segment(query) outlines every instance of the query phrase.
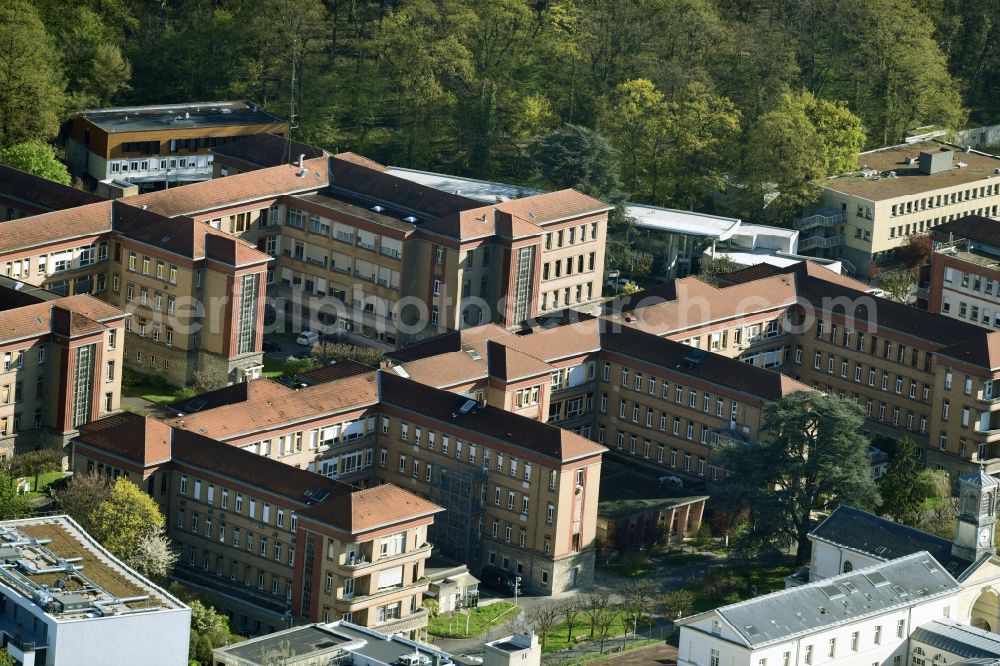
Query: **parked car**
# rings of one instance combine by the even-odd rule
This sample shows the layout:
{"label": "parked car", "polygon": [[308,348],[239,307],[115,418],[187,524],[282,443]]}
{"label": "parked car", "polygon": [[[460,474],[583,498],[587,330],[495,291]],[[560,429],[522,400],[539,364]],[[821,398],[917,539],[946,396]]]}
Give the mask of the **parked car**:
{"label": "parked car", "polygon": [[626,286],[637,287],[637,283],[632,280],[625,278],[619,278],[615,279],[613,278],[606,281],[606,286],[619,289],[624,289]]}
{"label": "parked car", "polygon": [[488,565],[484,567],[479,576],[481,583],[508,594],[513,594],[517,585],[517,578],[514,573],[495,566]]}
{"label": "parked car", "polygon": [[311,347],[313,345],[319,340],[319,334],[311,331],[302,331],[296,340],[297,344]]}

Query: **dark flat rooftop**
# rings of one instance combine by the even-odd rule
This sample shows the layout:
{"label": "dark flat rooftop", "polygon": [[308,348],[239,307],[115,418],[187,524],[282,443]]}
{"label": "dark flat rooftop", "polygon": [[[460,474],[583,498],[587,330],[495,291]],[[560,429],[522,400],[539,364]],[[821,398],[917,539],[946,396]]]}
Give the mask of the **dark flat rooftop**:
{"label": "dark flat rooftop", "polygon": [[228,101],[170,105],[129,107],[86,110],[78,114],[108,132],[125,132],[190,129],[206,127],[284,123],[284,120],[260,108],[241,101]]}
{"label": "dark flat rooftop", "polygon": [[[683,488],[669,484],[660,484],[658,474],[636,465],[630,465],[606,455],[602,463],[598,512],[601,517],[614,518],[684,505],[706,499],[706,495],[692,495]],[[668,470],[663,474],[671,474]]]}

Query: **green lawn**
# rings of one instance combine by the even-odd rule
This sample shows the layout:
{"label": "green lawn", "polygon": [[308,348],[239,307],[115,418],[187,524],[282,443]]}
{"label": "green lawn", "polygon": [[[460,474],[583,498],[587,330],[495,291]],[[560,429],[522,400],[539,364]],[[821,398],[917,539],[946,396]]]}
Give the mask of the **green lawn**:
{"label": "green lawn", "polygon": [[[427,628],[428,633],[434,636],[449,638],[461,638],[478,636],[484,633],[494,626],[494,622],[500,615],[505,614],[498,620],[501,624],[515,615],[514,611],[505,613],[515,607],[512,602],[501,601],[472,609],[471,617],[467,618],[465,611],[456,611],[453,618],[449,612],[441,613],[436,617],[430,619]],[[466,634],[466,626],[467,620],[469,629]]]}
{"label": "green lawn", "polygon": [[[44,496],[46,488],[53,482],[71,473],[60,471],[53,471],[41,474],[38,478],[38,485],[33,490],[24,494],[30,498],[36,498]],[[32,478],[30,483],[34,484],[34,478]]]}
{"label": "green lawn", "polygon": [[[572,632],[568,632],[568,626],[565,622],[561,622],[547,632],[543,651],[547,653],[566,649],[577,644],[573,639],[580,636],[590,637],[589,619],[585,614],[581,613],[574,622]],[[631,615],[619,610],[607,636],[608,639],[617,637],[633,630],[633,619]],[[640,618],[638,625],[640,630],[646,626],[645,618]],[[596,631],[593,641],[598,643],[600,639]]]}
{"label": "green lawn", "polygon": [[157,387],[146,384],[135,384],[127,388],[122,389],[124,393],[140,397],[148,401],[161,405],[168,405],[174,403],[178,399],[175,394],[176,388],[169,386]]}
{"label": "green lawn", "polygon": [[265,355],[263,359],[263,376],[266,377],[276,378],[282,375],[285,362],[286,361],[272,358]]}

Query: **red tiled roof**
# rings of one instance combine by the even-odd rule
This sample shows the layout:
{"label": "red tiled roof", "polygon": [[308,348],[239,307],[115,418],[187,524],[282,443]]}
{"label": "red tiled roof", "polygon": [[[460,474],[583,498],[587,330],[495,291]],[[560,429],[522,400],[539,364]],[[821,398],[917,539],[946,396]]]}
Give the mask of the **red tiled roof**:
{"label": "red tiled roof", "polygon": [[291,388],[273,380],[258,380],[248,383],[246,400],[233,402],[214,408],[175,418],[168,422],[176,427],[197,432],[216,439],[225,440],[268,429],[299,420],[373,404],[378,401],[377,385],[374,371],[300,389]]}
{"label": "red tiled roof", "polygon": [[496,205],[502,211],[517,216],[535,225],[542,225],[559,220],[612,210],[613,207],[599,200],[572,189],[565,189],[557,191],[534,195],[507,201]]}
{"label": "red tiled roof", "polygon": [[64,328],[63,333],[73,336],[105,328],[100,322],[126,316],[125,312],[90,295],[80,294],[52,301],[46,301],[0,311],[0,341],[40,336],[49,334],[57,324],[57,318]]}
{"label": "red tiled roof", "polygon": [[387,167],[379,163],[364,156],[348,151],[344,152],[338,153],[332,156],[336,159],[351,163],[378,171],[385,171]]}
{"label": "red tiled roof", "polygon": [[305,160],[305,176],[299,177],[300,169],[294,165],[281,165],[220,178],[124,198],[125,202],[136,207],[147,206],[148,210],[170,217],[188,215],[279,195],[317,190],[328,184],[328,158]]}
{"label": "red tiled roof", "polygon": [[[77,441],[143,465],[159,464],[169,461],[186,469],[205,471],[234,479],[300,504],[300,514],[353,534],[428,516],[444,509],[403,489],[387,484],[363,490],[355,490],[349,485],[218,441],[197,433],[174,428],[153,418],[125,412],[82,425]],[[322,499],[316,500],[317,490],[326,494]]]}
{"label": "red tiled roof", "polygon": [[299,514],[348,531],[355,534],[432,515],[444,510],[444,508],[395,485],[384,484],[369,488],[355,491],[334,501],[325,500],[312,505],[298,512]]}
{"label": "red tiled roof", "polygon": [[0,251],[10,251],[38,246],[110,231],[112,224],[112,201],[106,200],[24,218],[0,222]]}
{"label": "red tiled roof", "polygon": [[603,446],[566,430],[524,417],[490,406],[478,407],[464,414],[459,411],[467,398],[404,378],[387,371],[379,371],[381,402],[449,424],[453,427],[493,438],[528,452],[562,461],[593,455],[598,455],[605,450]]}

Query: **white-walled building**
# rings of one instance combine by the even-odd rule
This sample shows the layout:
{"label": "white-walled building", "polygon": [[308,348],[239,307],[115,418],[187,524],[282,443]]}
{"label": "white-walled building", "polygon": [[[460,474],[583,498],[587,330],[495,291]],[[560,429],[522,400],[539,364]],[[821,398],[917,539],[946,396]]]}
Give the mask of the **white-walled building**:
{"label": "white-walled building", "polygon": [[921,551],[928,552],[937,562],[960,582],[962,588],[952,617],[960,622],[994,632],[1000,627],[1000,559],[996,554],[994,535],[1000,481],[980,470],[959,479],[959,514],[957,518],[956,536],[953,541],[847,506],[840,506],[809,534],[812,546],[808,580],[813,582],[831,578],[840,574],[894,560]]}
{"label": "white-walled building", "polygon": [[678,666],[819,666],[827,664],[842,666],[901,666],[908,660],[908,639],[915,629],[932,621],[949,618],[954,612],[962,585],[926,552],[920,552],[875,566],[726,606],[681,620],[678,659]]}
{"label": "white-walled building", "polygon": [[68,515],[0,522],[0,630],[4,649],[24,666],[135,666],[185,666],[188,662],[190,609],[176,598],[128,568],[96,542]]}
{"label": "white-walled building", "polygon": [[537,636],[530,631],[520,633],[516,632],[512,635],[489,642],[484,645],[483,666],[539,666],[541,662],[542,650]]}

